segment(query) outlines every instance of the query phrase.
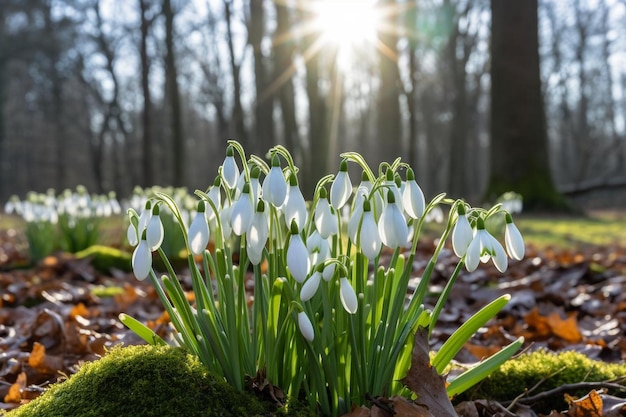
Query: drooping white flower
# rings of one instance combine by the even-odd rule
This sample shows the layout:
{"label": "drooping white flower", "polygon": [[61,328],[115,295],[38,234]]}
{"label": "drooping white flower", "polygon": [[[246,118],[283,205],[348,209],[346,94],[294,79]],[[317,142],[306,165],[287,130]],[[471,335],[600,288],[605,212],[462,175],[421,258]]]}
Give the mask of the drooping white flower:
{"label": "drooping white flower", "polygon": [[509,256],[514,259],[520,260],[524,257],[525,251],[525,246],[523,238],[518,228],[513,222],[511,215],[508,212],[505,216],[506,225],[505,228],[505,242],[506,250]]}
{"label": "drooping white flower", "polygon": [[351,195],[353,187],[348,173],[347,160],[343,159],[341,163],[339,171],[332,183],[330,191],[330,204],[337,210],[341,209],[347,202]]}
{"label": "drooping white flower", "polygon": [[164,236],[164,229],[159,213],[159,205],[155,205],[153,208],[151,217],[146,228],[146,239],[149,247],[151,251],[157,250],[160,246],[163,240]]}
{"label": "drooping white flower", "polygon": [[287,258],[287,266],[294,279],[299,283],[303,283],[308,275],[310,266],[309,258],[307,249],[298,230],[296,223],[294,220],[291,224],[291,232],[286,256]]}
{"label": "drooping white flower", "polygon": [[144,209],[140,214],[138,222],[137,231],[138,229],[138,235],[141,235],[143,232],[147,227],[149,221],[152,215],[152,204],[150,200],[147,200],[145,204]]}
{"label": "drooping white flower", "polygon": [[265,178],[262,185],[262,197],[263,199],[277,208],[281,207],[285,201],[287,192],[287,186],[285,178],[281,168],[278,156],[274,155],[271,162],[271,167],[269,173]]}
{"label": "drooping white flower", "polygon": [[[214,181],[213,185],[209,189],[207,193],[209,198],[218,211],[222,210],[221,209],[221,180],[219,176],[217,176]],[[207,203],[206,212],[207,221],[214,222],[217,216],[211,205]]]}
{"label": "drooping white flower", "polygon": [[210,231],[205,213],[206,204],[201,200],[198,205],[197,211],[195,216],[189,227],[188,234],[189,245],[191,252],[195,255],[199,255],[203,253],[206,248],[210,238]]}
{"label": "drooping white flower", "polygon": [[[401,180],[399,176],[394,173],[391,169],[387,169],[386,174],[385,186],[384,191],[385,194],[389,192],[389,191],[393,192],[395,204],[397,205],[401,213],[403,212],[402,195],[400,190]],[[398,184],[396,181],[397,178]],[[383,201],[389,201],[388,200]]]}
{"label": "drooping white flower", "polygon": [[306,202],[298,185],[296,176],[292,173],[289,179],[289,186],[286,201],[283,210],[286,224],[291,226],[291,222],[295,221],[299,230],[303,229],[306,223],[308,216]]}
{"label": "drooping white flower", "polygon": [[267,212],[264,201],[261,198],[257,203],[253,220],[247,232],[246,246],[249,259],[253,265],[257,265],[261,262],[263,253],[269,234],[269,228],[267,216]]}
{"label": "drooping white flower", "polygon": [[387,204],[384,208],[378,223],[378,229],[381,240],[386,246],[394,249],[400,247],[404,247],[408,240],[409,232],[407,224],[401,210],[395,202],[395,196],[392,190],[389,190],[387,196]]}
{"label": "drooping white flower", "polygon": [[334,263],[328,263],[324,268],[322,274],[323,279],[328,282],[332,279],[335,273],[336,269],[336,264]]}
{"label": "drooping white flower", "polygon": [[320,271],[316,270],[306,281],[303,285],[300,292],[300,297],[301,301],[305,302],[311,299],[316,293],[320,283],[322,277],[322,273]]}
{"label": "drooping white flower", "polygon": [[415,179],[415,175],[413,170],[409,168],[406,175],[406,181],[404,184],[404,189],[402,193],[403,207],[407,215],[414,219],[417,219],[424,215],[425,207],[425,199],[422,191]]}
{"label": "drooping white flower", "polygon": [[344,308],[348,313],[352,314],[356,313],[358,306],[357,297],[355,292],[352,286],[346,277],[340,277],[340,299]]}
{"label": "drooping white flower", "polygon": [[233,205],[231,217],[231,227],[236,236],[240,236],[248,230],[253,219],[254,213],[254,209],[252,199],[250,193],[250,183],[245,183],[243,187],[242,192],[237,201]]}
{"label": "drooping white flower", "polygon": [[477,218],[477,230],[469,246],[465,255],[465,259],[466,269],[470,272],[474,271],[480,262],[486,263],[491,258],[496,267],[500,272],[504,272],[507,268],[508,264],[508,259],[504,249],[498,240],[493,237],[485,228],[483,218]]}
{"label": "drooping white flower", "polygon": [[359,226],[363,213],[363,203],[369,193],[369,191],[362,185],[360,185],[355,192],[355,196],[353,204],[354,206],[350,219],[348,223],[348,236],[356,246],[357,243],[357,234],[359,230]]}
{"label": "drooping white flower", "polygon": [[131,221],[127,229],[127,239],[130,245],[134,247],[135,246],[139,243],[138,235],[137,234],[137,230],[135,226]]}
{"label": "drooping white flower", "polygon": [[321,236],[325,239],[332,235],[336,234],[338,230],[337,220],[333,213],[327,197],[327,192],[325,188],[321,188],[319,197],[314,213],[314,221],[317,229]]}
{"label": "drooping white flower", "polygon": [[250,194],[255,202],[261,197],[261,186],[259,178],[260,178],[260,170],[258,166],[255,165],[250,168]]}
{"label": "drooping white flower", "polygon": [[311,322],[305,312],[302,311],[297,314],[298,320],[298,325],[303,336],[307,341],[312,342],[314,339],[314,330]]}
{"label": "drooping white flower", "polygon": [[473,230],[467,217],[464,204],[462,203],[458,205],[458,216],[452,232],[452,244],[455,254],[460,258],[464,256],[473,238]]}
{"label": "drooping white flower", "polygon": [[362,252],[370,261],[376,258],[380,252],[382,244],[378,227],[372,213],[369,200],[365,200],[363,203],[363,216],[361,224],[359,241]]}
{"label": "drooping white flower", "polygon": [[240,172],[234,157],[234,149],[232,145],[228,145],[226,152],[226,156],[221,168],[221,175],[226,185],[229,189],[233,189],[237,184],[239,177]]}
{"label": "drooping white flower", "polygon": [[232,215],[232,209],[233,207],[227,199],[223,204],[219,213],[220,218],[220,222],[222,230],[222,234],[224,241],[228,240],[230,238],[232,231],[230,220]]}
{"label": "drooping white flower", "polygon": [[144,280],[148,276],[152,266],[152,255],[149,247],[145,237],[145,233],[144,233],[139,243],[135,249],[134,249],[131,262],[134,275],[139,280]]}
{"label": "drooping white flower", "polygon": [[330,245],[329,241],[321,236],[317,230],[313,230],[311,234],[307,237],[306,244],[307,249],[309,254],[310,264],[313,269],[318,265],[326,260],[330,255]]}

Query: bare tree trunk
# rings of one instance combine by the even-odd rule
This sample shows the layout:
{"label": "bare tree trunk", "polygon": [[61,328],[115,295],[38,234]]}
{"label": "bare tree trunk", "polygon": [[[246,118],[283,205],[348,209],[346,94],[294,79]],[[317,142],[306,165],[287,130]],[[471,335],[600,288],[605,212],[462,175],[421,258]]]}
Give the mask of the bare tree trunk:
{"label": "bare tree trunk", "polygon": [[173,176],[172,185],[177,186],[181,186],[185,185],[185,140],[183,128],[182,112],[180,100],[180,95],[178,83],[178,73],[176,64],[174,42],[174,12],[171,6],[171,0],[163,0],[163,12],[165,19],[165,43],[166,47],[165,64],[166,87],[170,110],[172,157],[173,155]]}
{"label": "bare tree trunk", "polygon": [[154,154],[153,149],[152,114],[153,110],[149,83],[150,69],[150,59],[148,55],[148,44],[149,30],[154,17],[147,15],[149,6],[146,0],[139,0],[141,20],[140,63],[141,65],[141,84],[143,96],[142,127],[143,127],[142,144],[142,163],[143,171],[142,186],[147,187],[154,185],[154,173],[153,162]]}
{"label": "bare tree trunk", "polygon": [[[402,155],[402,132],[399,97],[401,92],[400,87],[400,81],[397,63],[398,53],[397,45],[398,35],[391,31],[382,31],[378,33],[379,45],[379,62],[380,86],[377,99],[378,117],[378,133],[377,137],[380,159],[384,161],[391,161]],[[395,13],[385,17],[381,25],[387,27],[393,27],[397,25]],[[381,0],[381,8],[392,10],[396,5],[395,0]]]}
{"label": "bare tree trunk", "polygon": [[514,191],[523,195],[525,209],[562,209],[566,207],[563,197],[557,192],[552,181],[548,155],[548,144],[541,88],[538,45],[538,5],[537,0],[514,2],[503,0],[491,0],[492,20],[491,50],[492,54],[491,73],[491,169],[487,198],[492,201],[498,196],[507,191]]}
{"label": "bare tree trunk", "polygon": [[298,160],[302,158],[303,154],[301,143],[298,133],[298,128],[295,113],[295,105],[294,88],[292,79],[292,75],[295,71],[293,58],[294,52],[293,42],[288,37],[291,27],[287,6],[283,2],[275,0],[276,15],[277,25],[274,44],[275,58],[273,81],[272,85],[276,85],[282,116],[284,138],[286,146]]}
{"label": "bare tree trunk", "polygon": [[244,116],[243,107],[241,101],[240,63],[238,63],[235,55],[233,38],[231,24],[231,6],[232,0],[224,0],[224,9],[227,32],[227,41],[231,66],[231,70],[233,79],[234,106],[233,111],[233,120],[235,137],[247,150],[250,145],[244,122]]}
{"label": "bare tree trunk", "polygon": [[256,127],[255,132],[256,140],[252,148],[255,152],[262,153],[266,152],[273,144],[274,140],[274,131],[273,106],[275,91],[269,88],[268,75],[267,60],[263,53],[261,46],[265,32],[265,0],[254,0],[250,2],[250,11],[248,36],[248,40],[253,50],[256,95],[255,112],[255,123]]}

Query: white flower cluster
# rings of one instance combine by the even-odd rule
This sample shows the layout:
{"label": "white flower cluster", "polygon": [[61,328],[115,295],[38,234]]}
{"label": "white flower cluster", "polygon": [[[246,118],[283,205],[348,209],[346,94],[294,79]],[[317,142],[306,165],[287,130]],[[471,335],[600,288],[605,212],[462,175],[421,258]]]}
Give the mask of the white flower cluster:
{"label": "white flower cluster", "polygon": [[4,213],[14,213],[20,216],[27,222],[49,222],[53,224],[58,223],[60,216],[66,216],[71,224],[78,219],[107,217],[121,213],[121,207],[113,191],[107,195],[90,195],[84,186],[78,186],[75,191],[67,189],[58,195],[51,189],[44,193],[30,192],[23,201],[16,196],[11,197],[4,206]]}
{"label": "white flower cluster", "polygon": [[[342,304],[346,311],[355,314],[358,304],[346,259],[350,259],[350,246],[341,243],[341,230],[345,230],[352,246],[372,262],[379,257],[383,245],[392,249],[407,248],[412,246],[414,221],[427,215],[427,208],[423,193],[416,181],[413,170],[407,167],[405,179],[401,179],[398,166],[389,167],[379,179],[364,170],[360,183],[354,188],[348,172],[348,159],[342,160],[337,175],[319,183],[312,203],[308,206],[298,185],[297,171],[292,165],[282,170],[278,153],[272,155],[270,167],[252,163],[241,173],[231,145],[219,170],[220,175],[198,203],[196,212],[187,230],[188,248],[196,256],[203,254],[210,240],[229,243],[232,236],[245,236],[245,249],[247,258],[254,265],[260,264],[268,255],[268,250],[283,249],[288,273],[293,280],[301,301],[305,303],[314,297],[322,281],[337,281]],[[501,244],[485,231],[480,219],[472,228],[461,203],[457,223],[453,233],[454,250],[459,257],[465,256],[468,270],[475,269],[479,261],[491,257],[502,272],[506,268],[507,260]],[[159,207],[148,202],[139,217],[138,223],[129,225],[128,238],[130,243],[137,246],[133,254],[133,269],[138,279],[145,279],[151,271],[151,252],[157,249],[163,239],[162,230],[155,217],[155,209]],[[519,259],[523,254],[523,241],[512,221],[507,226],[507,247],[511,256]],[[305,338],[312,341],[314,333],[305,313],[299,312],[298,322]],[[261,183],[261,170],[266,174]],[[287,237],[282,237],[286,229],[289,233]]]}

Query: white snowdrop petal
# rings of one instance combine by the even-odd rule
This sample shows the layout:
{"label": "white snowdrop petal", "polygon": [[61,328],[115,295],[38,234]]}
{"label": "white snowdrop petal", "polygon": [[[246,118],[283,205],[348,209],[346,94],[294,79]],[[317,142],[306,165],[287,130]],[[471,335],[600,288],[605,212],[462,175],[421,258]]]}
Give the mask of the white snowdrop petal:
{"label": "white snowdrop petal", "polygon": [[474,271],[479,265],[481,256],[480,252],[481,248],[480,238],[477,234],[470,243],[465,254],[465,261],[466,269],[470,272]]}
{"label": "white snowdrop petal", "polygon": [[324,198],[319,200],[314,213],[314,218],[316,227],[321,236],[325,239],[332,235],[337,233],[337,222],[335,217],[332,213],[328,200]]}
{"label": "white snowdrop petal", "polygon": [[127,239],[130,245],[134,247],[135,246],[139,243],[138,238],[137,231],[135,227],[132,223],[130,223],[127,229]]}
{"label": "white snowdrop petal", "polygon": [[287,266],[291,274],[296,281],[300,283],[304,282],[309,272],[310,263],[309,262],[308,251],[302,240],[301,236],[297,234],[291,234],[289,242],[289,246],[287,250]]}
{"label": "white snowdrop petal", "polygon": [[366,212],[363,217],[362,225],[361,229],[360,242],[363,253],[370,261],[376,258],[380,252],[382,244],[378,228],[373,216],[372,212]]}
{"label": "white snowdrop petal", "polygon": [[358,306],[356,294],[350,283],[346,277],[342,277],[340,280],[340,297],[342,304],[344,308],[348,313],[352,314],[356,313]]}
{"label": "white snowdrop petal", "polygon": [[501,272],[505,272],[508,266],[508,259],[505,251],[500,242],[494,237],[487,232],[490,242],[490,251],[493,262],[497,269]]}
{"label": "white snowdrop petal", "polygon": [[199,255],[203,253],[206,248],[210,238],[210,232],[206,218],[204,213],[200,212],[197,212],[189,228],[188,235],[190,249],[194,255]]}
{"label": "white snowdrop petal", "polygon": [[525,246],[523,238],[519,230],[514,223],[507,223],[505,230],[505,243],[507,252],[511,258],[518,260],[524,259],[525,251]]}
{"label": "white snowdrop petal", "polygon": [[337,210],[343,207],[346,203],[350,197],[352,192],[352,185],[347,171],[339,171],[334,180],[331,186],[330,195],[330,201],[332,206]]}
{"label": "white snowdrop petal", "polygon": [[404,246],[407,242],[409,233],[407,224],[398,206],[393,203],[389,203],[384,209],[378,224],[379,233],[382,241],[387,247],[394,248]]}
{"label": "white snowdrop petal", "polygon": [[151,251],[157,250],[160,246],[163,240],[164,236],[164,229],[161,220],[159,216],[153,214],[148,223],[146,230],[146,240]]}
{"label": "white snowdrop petal", "polygon": [[324,267],[322,274],[323,279],[327,282],[331,280],[334,275],[336,269],[336,265],[335,263],[331,263]]}
{"label": "white snowdrop petal", "polygon": [[407,181],[402,195],[403,206],[405,211],[411,218],[416,219],[424,215],[425,207],[425,199],[422,191],[416,181],[412,180],[411,181]]}
{"label": "white snowdrop petal", "polygon": [[452,234],[452,243],[453,249],[456,255],[461,258],[465,254],[467,250],[469,245],[473,238],[473,231],[471,226],[465,214],[459,215],[456,223],[453,229]]}
{"label": "white snowdrop petal", "polygon": [[137,246],[133,252],[131,263],[134,274],[138,280],[144,280],[148,276],[151,269],[152,261],[152,255],[148,244],[145,239],[142,239]]}
{"label": "white snowdrop petal", "polygon": [[312,342],[314,339],[314,330],[311,322],[305,312],[298,312],[298,325],[303,336],[307,341]]}
{"label": "white snowdrop petal", "polygon": [[242,193],[240,197],[233,206],[231,218],[231,227],[233,232],[238,236],[240,236],[246,232],[252,222],[254,211],[252,202],[249,193]]}
{"label": "white snowdrop petal", "polygon": [[287,184],[281,168],[278,166],[272,166],[262,185],[262,193],[263,199],[276,207],[282,206],[285,201],[287,192]]}
{"label": "white snowdrop petal", "polygon": [[300,293],[300,297],[301,301],[305,302],[311,299],[316,293],[320,283],[322,275],[321,273],[316,271],[311,276],[304,284],[301,289]]}
{"label": "white snowdrop petal", "polygon": [[296,222],[299,231],[303,229],[306,223],[308,215],[306,202],[299,187],[297,186],[290,186],[288,190],[286,202],[284,208],[285,221],[287,225],[291,224],[292,220]]}
{"label": "white snowdrop petal", "polygon": [[233,189],[237,184],[239,177],[239,169],[236,163],[234,156],[226,156],[226,157],[222,165],[222,177],[228,188]]}

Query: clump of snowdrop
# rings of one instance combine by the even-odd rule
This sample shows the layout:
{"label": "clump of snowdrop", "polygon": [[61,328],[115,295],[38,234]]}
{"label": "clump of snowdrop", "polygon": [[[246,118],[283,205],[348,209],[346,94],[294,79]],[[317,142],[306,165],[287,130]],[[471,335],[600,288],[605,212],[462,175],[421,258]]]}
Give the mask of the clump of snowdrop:
{"label": "clump of snowdrop", "polygon": [[[129,243],[134,246],[133,269],[138,279],[151,279],[177,331],[175,342],[197,355],[205,366],[241,390],[247,378],[262,375],[293,397],[304,393],[311,406],[330,416],[338,416],[376,396],[402,393],[401,381],[410,367],[414,333],[420,328],[433,329],[457,277],[465,270],[472,272],[483,262],[490,261],[504,273],[510,257],[516,260],[524,255],[524,242],[510,215],[498,205],[488,210],[472,207],[462,200],[449,200],[442,193],[427,203],[411,168],[400,160],[380,165],[377,176],[358,153],[342,153],[338,173],[321,178],[313,191],[313,201],[306,202],[299,187],[298,171],[289,152],[280,145],[269,150],[269,162],[254,155],[248,157],[239,143],[230,141],[216,178],[206,191],[196,191],[195,208],[187,209],[168,193],[157,192],[138,209],[130,209]],[[170,238],[159,213],[166,209],[178,224],[186,246],[188,267],[194,289],[194,301],[190,304],[162,247]],[[470,318],[430,360],[434,369],[441,374],[466,340],[505,305],[509,298],[501,297]],[[447,207],[448,221],[414,292],[409,296],[409,279],[419,272],[411,270],[423,224],[434,216],[445,222],[443,207]],[[432,312],[423,305],[433,270],[450,234],[458,264]],[[452,396],[473,385],[516,351],[522,342],[517,340],[499,354],[449,382],[448,391]],[[484,225],[491,218],[506,216],[505,247]],[[149,343],[164,343],[156,334],[124,315],[121,319]],[[167,273],[159,277],[151,264],[154,251],[164,258]],[[360,183],[354,186],[347,170],[350,163],[362,170]],[[252,301],[248,291],[252,280]]]}
{"label": "clump of snowdrop", "polygon": [[94,195],[89,193],[85,187],[78,185],[75,190],[67,189],[57,195],[54,189],[50,189],[45,193],[29,192],[25,199],[21,200],[16,196],[11,197],[4,207],[5,213],[13,213],[22,217],[26,223],[26,234],[29,245],[30,258],[34,261],[40,260],[56,251],[77,252],[97,243],[101,240],[100,225],[103,219],[121,214],[121,208],[114,192],[104,195]]}

